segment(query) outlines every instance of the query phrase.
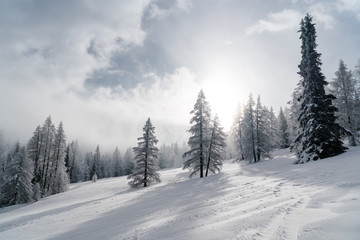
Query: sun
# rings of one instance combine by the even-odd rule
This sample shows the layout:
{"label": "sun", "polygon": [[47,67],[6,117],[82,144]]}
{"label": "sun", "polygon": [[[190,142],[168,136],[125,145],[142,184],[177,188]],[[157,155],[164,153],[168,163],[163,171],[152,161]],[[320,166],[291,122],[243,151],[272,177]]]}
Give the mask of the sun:
{"label": "sun", "polygon": [[230,130],[238,104],[242,101],[243,96],[242,92],[243,88],[239,86],[239,82],[236,81],[237,77],[234,71],[232,71],[232,68],[228,66],[217,66],[209,69],[207,74],[203,80],[203,84],[202,84],[205,95],[211,107],[212,113],[213,115],[217,114],[218,115],[224,129],[226,131]]}

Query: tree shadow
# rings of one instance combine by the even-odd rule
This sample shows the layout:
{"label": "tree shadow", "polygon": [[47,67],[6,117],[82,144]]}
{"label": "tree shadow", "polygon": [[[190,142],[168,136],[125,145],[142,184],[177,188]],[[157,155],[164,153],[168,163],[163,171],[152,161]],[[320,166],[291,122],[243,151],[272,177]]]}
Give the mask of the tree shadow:
{"label": "tree shadow", "polygon": [[[13,220],[0,224],[0,227],[1,231],[5,231],[13,228],[19,225],[19,224],[23,225],[27,223],[27,222],[31,222],[44,216],[55,215],[63,212],[70,211],[76,208],[81,207],[85,205],[95,203],[105,199],[107,198],[101,198],[97,199],[88,201],[65,206],[63,207],[59,207],[54,209],[42,211],[37,213],[24,215],[13,219]],[[25,206],[30,205],[30,203],[28,204],[23,204],[25,208]],[[20,208],[16,208],[15,210],[19,209]],[[39,204],[41,203],[37,202],[35,202]]]}
{"label": "tree shadow", "polygon": [[[193,228],[195,222],[199,219],[204,212],[198,209],[204,210],[212,199],[222,195],[222,191],[228,182],[225,174],[219,174],[200,179],[191,179],[186,181],[170,183],[169,184],[136,190],[137,195],[132,199],[133,203],[122,204],[112,210],[105,213],[96,218],[83,223],[71,230],[60,234],[51,239],[109,239],[113,238],[118,239],[137,239],[141,238],[146,239],[171,239],[171,235],[175,232],[179,233],[184,230]],[[184,173],[180,173],[181,176],[175,177],[175,179],[182,178]]]}

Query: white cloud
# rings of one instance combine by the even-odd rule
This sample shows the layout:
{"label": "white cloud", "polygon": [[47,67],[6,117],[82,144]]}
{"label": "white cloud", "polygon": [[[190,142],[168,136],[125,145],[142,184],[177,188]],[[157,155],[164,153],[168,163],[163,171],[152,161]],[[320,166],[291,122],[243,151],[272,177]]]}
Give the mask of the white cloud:
{"label": "white cloud", "polygon": [[339,10],[343,10],[358,11],[360,10],[360,1],[358,0],[337,0],[336,5],[337,6]]}
{"label": "white cloud", "polygon": [[[62,120],[69,141],[77,139],[84,150],[92,150],[98,143],[105,151],[112,151],[117,144],[121,149],[137,144],[136,138],[141,135],[141,131],[146,119],[150,117],[156,129],[157,138],[163,143],[173,142],[186,139],[190,112],[195,101],[200,87],[195,81],[196,76],[186,68],[178,68],[174,73],[168,74],[162,78],[155,75],[151,76],[156,80],[152,86],[140,85],[131,91],[120,94],[117,89],[103,88],[97,90],[95,96],[88,98],[83,98],[72,92],[60,92],[56,89],[49,89],[45,87],[30,87],[26,89],[20,88],[14,96],[13,87],[5,88],[1,94],[4,99],[8,99],[8,103],[0,101],[0,109],[6,110],[7,116],[11,116],[11,119],[2,118],[1,126],[12,134],[13,141],[18,139],[24,142],[28,140],[37,125],[41,124],[50,113],[53,121],[56,125]],[[11,100],[11,106],[7,105]]]}
{"label": "white cloud", "polygon": [[358,0],[337,0],[336,5],[337,8],[340,12],[345,11],[350,11],[356,14],[357,19],[360,21],[360,1]]}
{"label": "white cloud", "polygon": [[149,15],[148,18],[151,19],[156,18],[163,19],[169,16],[177,13],[183,11],[187,12],[188,11],[192,8],[192,1],[190,0],[177,0],[175,3],[168,8],[163,8],[159,7],[158,3],[154,2],[150,4],[148,11]]}
{"label": "white cloud", "polygon": [[192,2],[191,0],[177,0],[177,7],[183,10],[188,11],[193,7]]}
{"label": "white cloud", "polygon": [[229,39],[228,39],[227,39],[222,42],[226,45],[231,45],[235,43],[231,40]]}
{"label": "white cloud", "polygon": [[[139,1],[114,1],[110,4],[105,4],[95,1],[80,1],[72,5],[62,2],[58,4],[45,4],[41,6],[33,4],[13,3],[6,9],[0,10],[4,22],[0,23],[0,30],[6,38],[1,38],[0,45],[2,55],[0,59],[0,76],[3,81],[17,81],[27,84],[48,84],[61,82],[62,87],[80,89],[87,74],[93,70],[107,65],[113,53],[117,51],[122,51],[124,44],[141,45],[147,34],[141,28],[142,15],[148,1],[137,0]],[[22,16],[16,19],[12,16]]]}
{"label": "white cloud", "polygon": [[[80,1],[74,2],[60,1],[56,4],[44,2],[24,2],[4,1],[0,9],[0,15],[3,21],[0,22],[0,31],[4,37],[0,38],[0,108],[0,112],[6,113],[6,118],[2,117],[0,121],[0,127],[10,134],[12,138],[22,140],[30,136],[29,133],[51,113],[55,122],[63,120],[66,127],[72,124],[79,124],[78,119],[88,123],[97,118],[96,110],[102,113],[103,102],[97,102],[92,99],[86,101],[75,94],[83,91],[83,84],[88,74],[94,70],[108,65],[113,54],[123,50],[124,46],[135,45],[142,45],[147,34],[141,28],[143,12],[150,0],[129,0],[119,1],[115,0],[106,4],[96,1]],[[84,127],[91,129],[97,128],[88,124],[83,126],[69,127],[67,132],[76,132]],[[95,140],[100,142],[98,138],[94,135]],[[101,129],[102,124],[97,122]]]}
{"label": "white cloud", "polygon": [[255,24],[251,26],[246,29],[246,35],[251,35],[255,33],[262,33],[267,31],[270,32],[278,32],[287,30],[292,29],[298,26],[301,19],[303,15],[299,12],[295,10],[289,9],[284,9],[283,11],[276,13],[272,13],[268,14],[267,20],[260,20]]}
{"label": "white cloud", "polygon": [[149,15],[149,19],[158,18],[164,18],[168,16],[169,15],[169,11],[165,9],[160,9],[158,5],[155,3],[151,3],[153,4],[150,4],[148,11]]}
{"label": "white cloud", "polygon": [[331,5],[322,3],[317,3],[310,6],[309,9],[310,14],[313,15],[316,21],[317,22],[322,23],[326,29],[332,29],[334,26],[336,22],[335,18],[330,14],[331,9]]}

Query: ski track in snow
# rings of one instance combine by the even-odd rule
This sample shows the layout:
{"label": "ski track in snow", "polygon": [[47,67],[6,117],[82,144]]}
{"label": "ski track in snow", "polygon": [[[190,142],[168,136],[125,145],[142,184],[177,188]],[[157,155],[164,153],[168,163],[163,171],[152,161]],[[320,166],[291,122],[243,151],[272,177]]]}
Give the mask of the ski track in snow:
{"label": "ski track in snow", "polygon": [[301,165],[291,165],[296,158],[286,150],[277,151],[273,159],[254,164],[225,162],[221,173],[201,179],[195,178],[189,180],[187,171],[176,169],[160,171],[162,183],[142,189],[129,190],[126,177],[103,179],[95,183],[86,182],[71,185],[70,191],[43,199],[35,203],[8,207],[0,210],[0,239],[159,239],[312,239],[360,239],[360,147],[355,147],[343,155]]}

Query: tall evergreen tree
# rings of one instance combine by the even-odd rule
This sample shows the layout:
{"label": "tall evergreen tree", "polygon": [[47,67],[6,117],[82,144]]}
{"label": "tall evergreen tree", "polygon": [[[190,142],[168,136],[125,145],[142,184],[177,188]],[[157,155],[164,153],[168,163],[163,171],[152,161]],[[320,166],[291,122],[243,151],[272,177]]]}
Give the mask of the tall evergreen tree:
{"label": "tall evergreen tree", "polygon": [[226,136],[221,126],[218,118],[216,114],[213,120],[211,128],[211,132],[207,154],[207,161],[205,177],[208,176],[208,172],[210,171],[213,173],[220,172],[221,166],[222,168],[224,154],[226,145],[225,140]]}
{"label": "tall evergreen tree", "polygon": [[136,166],[132,174],[128,176],[128,179],[132,179],[128,184],[133,188],[143,185],[145,188],[149,184],[153,182],[160,182],[160,176],[156,171],[157,165],[156,167],[156,162],[159,154],[159,150],[156,146],[158,141],[155,136],[155,128],[152,124],[149,117],[143,129],[143,136],[138,138],[139,142],[138,141],[138,146],[133,148],[134,154],[135,154]]}
{"label": "tall evergreen tree", "polygon": [[26,150],[19,142],[15,145],[15,149],[13,153],[9,155],[9,162],[6,168],[5,173],[5,182],[1,190],[2,194],[1,205],[5,206],[24,203],[28,202],[32,200],[33,192],[32,177],[33,179],[33,164],[31,160],[27,156]]}
{"label": "tall evergreen tree", "polygon": [[339,124],[344,127],[350,134],[349,141],[351,146],[356,146],[356,123],[355,116],[356,86],[356,82],[352,75],[352,71],[348,70],[343,60],[339,60],[339,66],[338,71],[335,72],[335,77],[331,83],[330,81],[331,89],[331,94],[335,95],[334,104],[339,110],[337,115]]}
{"label": "tall evergreen tree", "polygon": [[255,118],[254,107],[255,103],[253,99],[252,94],[251,95],[250,93],[248,102],[244,110],[244,118],[241,125],[243,136],[242,141],[243,139],[243,150],[245,159],[247,159],[251,162],[256,162],[258,161],[256,151],[256,133]]}
{"label": "tall evergreen tree", "polygon": [[66,145],[66,138],[62,122],[60,122],[59,126],[55,135],[53,146],[53,151],[51,159],[50,178],[49,189],[47,190],[54,194],[64,192],[68,189],[69,179],[66,169],[65,165]]}
{"label": "tall evergreen tree", "polygon": [[42,178],[42,172],[43,164],[41,156],[42,150],[44,144],[43,139],[43,134],[40,126],[38,126],[35,131],[33,136],[29,141],[27,145],[27,147],[28,157],[33,161],[34,165],[34,176],[33,183],[40,183],[40,182]]}
{"label": "tall evergreen tree", "polygon": [[54,124],[52,123],[51,116],[49,116],[45,121],[42,127],[41,128],[42,141],[41,146],[40,157],[40,161],[38,165],[40,168],[39,172],[40,176],[40,183],[41,191],[44,195],[45,194],[47,193],[49,189],[48,187],[50,183],[51,177],[50,179],[51,163],[51,156],[55,135],[56,130]]}
{"label": "tall evergreen tree", "polygon": [[270,157],[270,152],[272,149],[272,145],[270,136],[270,132],[272,131],[269,120],[267,125],[266,119],[267,115],[270,115],[268,109],[262,106],[259,94],[257,101],[255,111],[255,141],[256,157],[256,161],[261,161],[259,160],[263,157]]}
{"label": "tall evergreen tree", "polygon": [[288,128],[288,123],[283,111],[282,107],[280,107],[279,118],[278,116],[279,122],[279,136],[280,148],[284,149],[290,147],[290,134]]}
{"label": "tall evergreen tree", "polygon": [[341,128],[336,122],[335,112],[338,110],[331,104],[335,97],[325,93],[325,86],[328,84],[324,76],[321,72],[321,64],[320,55],[316,50],[316,34],[315,25],[312,21],[312,17],[308,14],[301,20],[300,27],[300,38],[302,42],[301,47],[302,60],[299,66],[299,74],[302,78],[302,82],[303,92],[301,96],[301,105],[299,118],[300,132],[295,141],[300,145],[300,153],[298,163],[303,163],[308,161],[320,159],[337,155],[347,150],[342,144],[340,137]]}
{"label": "tall evergreen tree", "polygon": [[189,123],[194,125],[188,130],[192,135],[188,141],[188,145],[190,146],[190,150],[184,153],[183,156],[186,159],[184,163],[183,169],[189,168],[191,172],[190,177],[191,177],[198,172],[200,172],[200,178],[204,177],[204,171],[206,164],[206,151],[208,144],[208,140],[210,121],[210,108],[204,94],[203,90],[201,90],[198,95],[198,97],[193,110],[189,113],[194,114]]}
{"label": "tall evergreen tree", "polygon": [[39,125],[36,129],[32,138],[28,141],[27,148],[28,156],[34,164],[34,176],[32,182],[35,186],[40,187],[40,191],[42,196],[48,192],[51,179],[52,156],[54,152],[53,150],[56,130],[54,124],[52,123],[51,116],[49,116],[41,127]]}

